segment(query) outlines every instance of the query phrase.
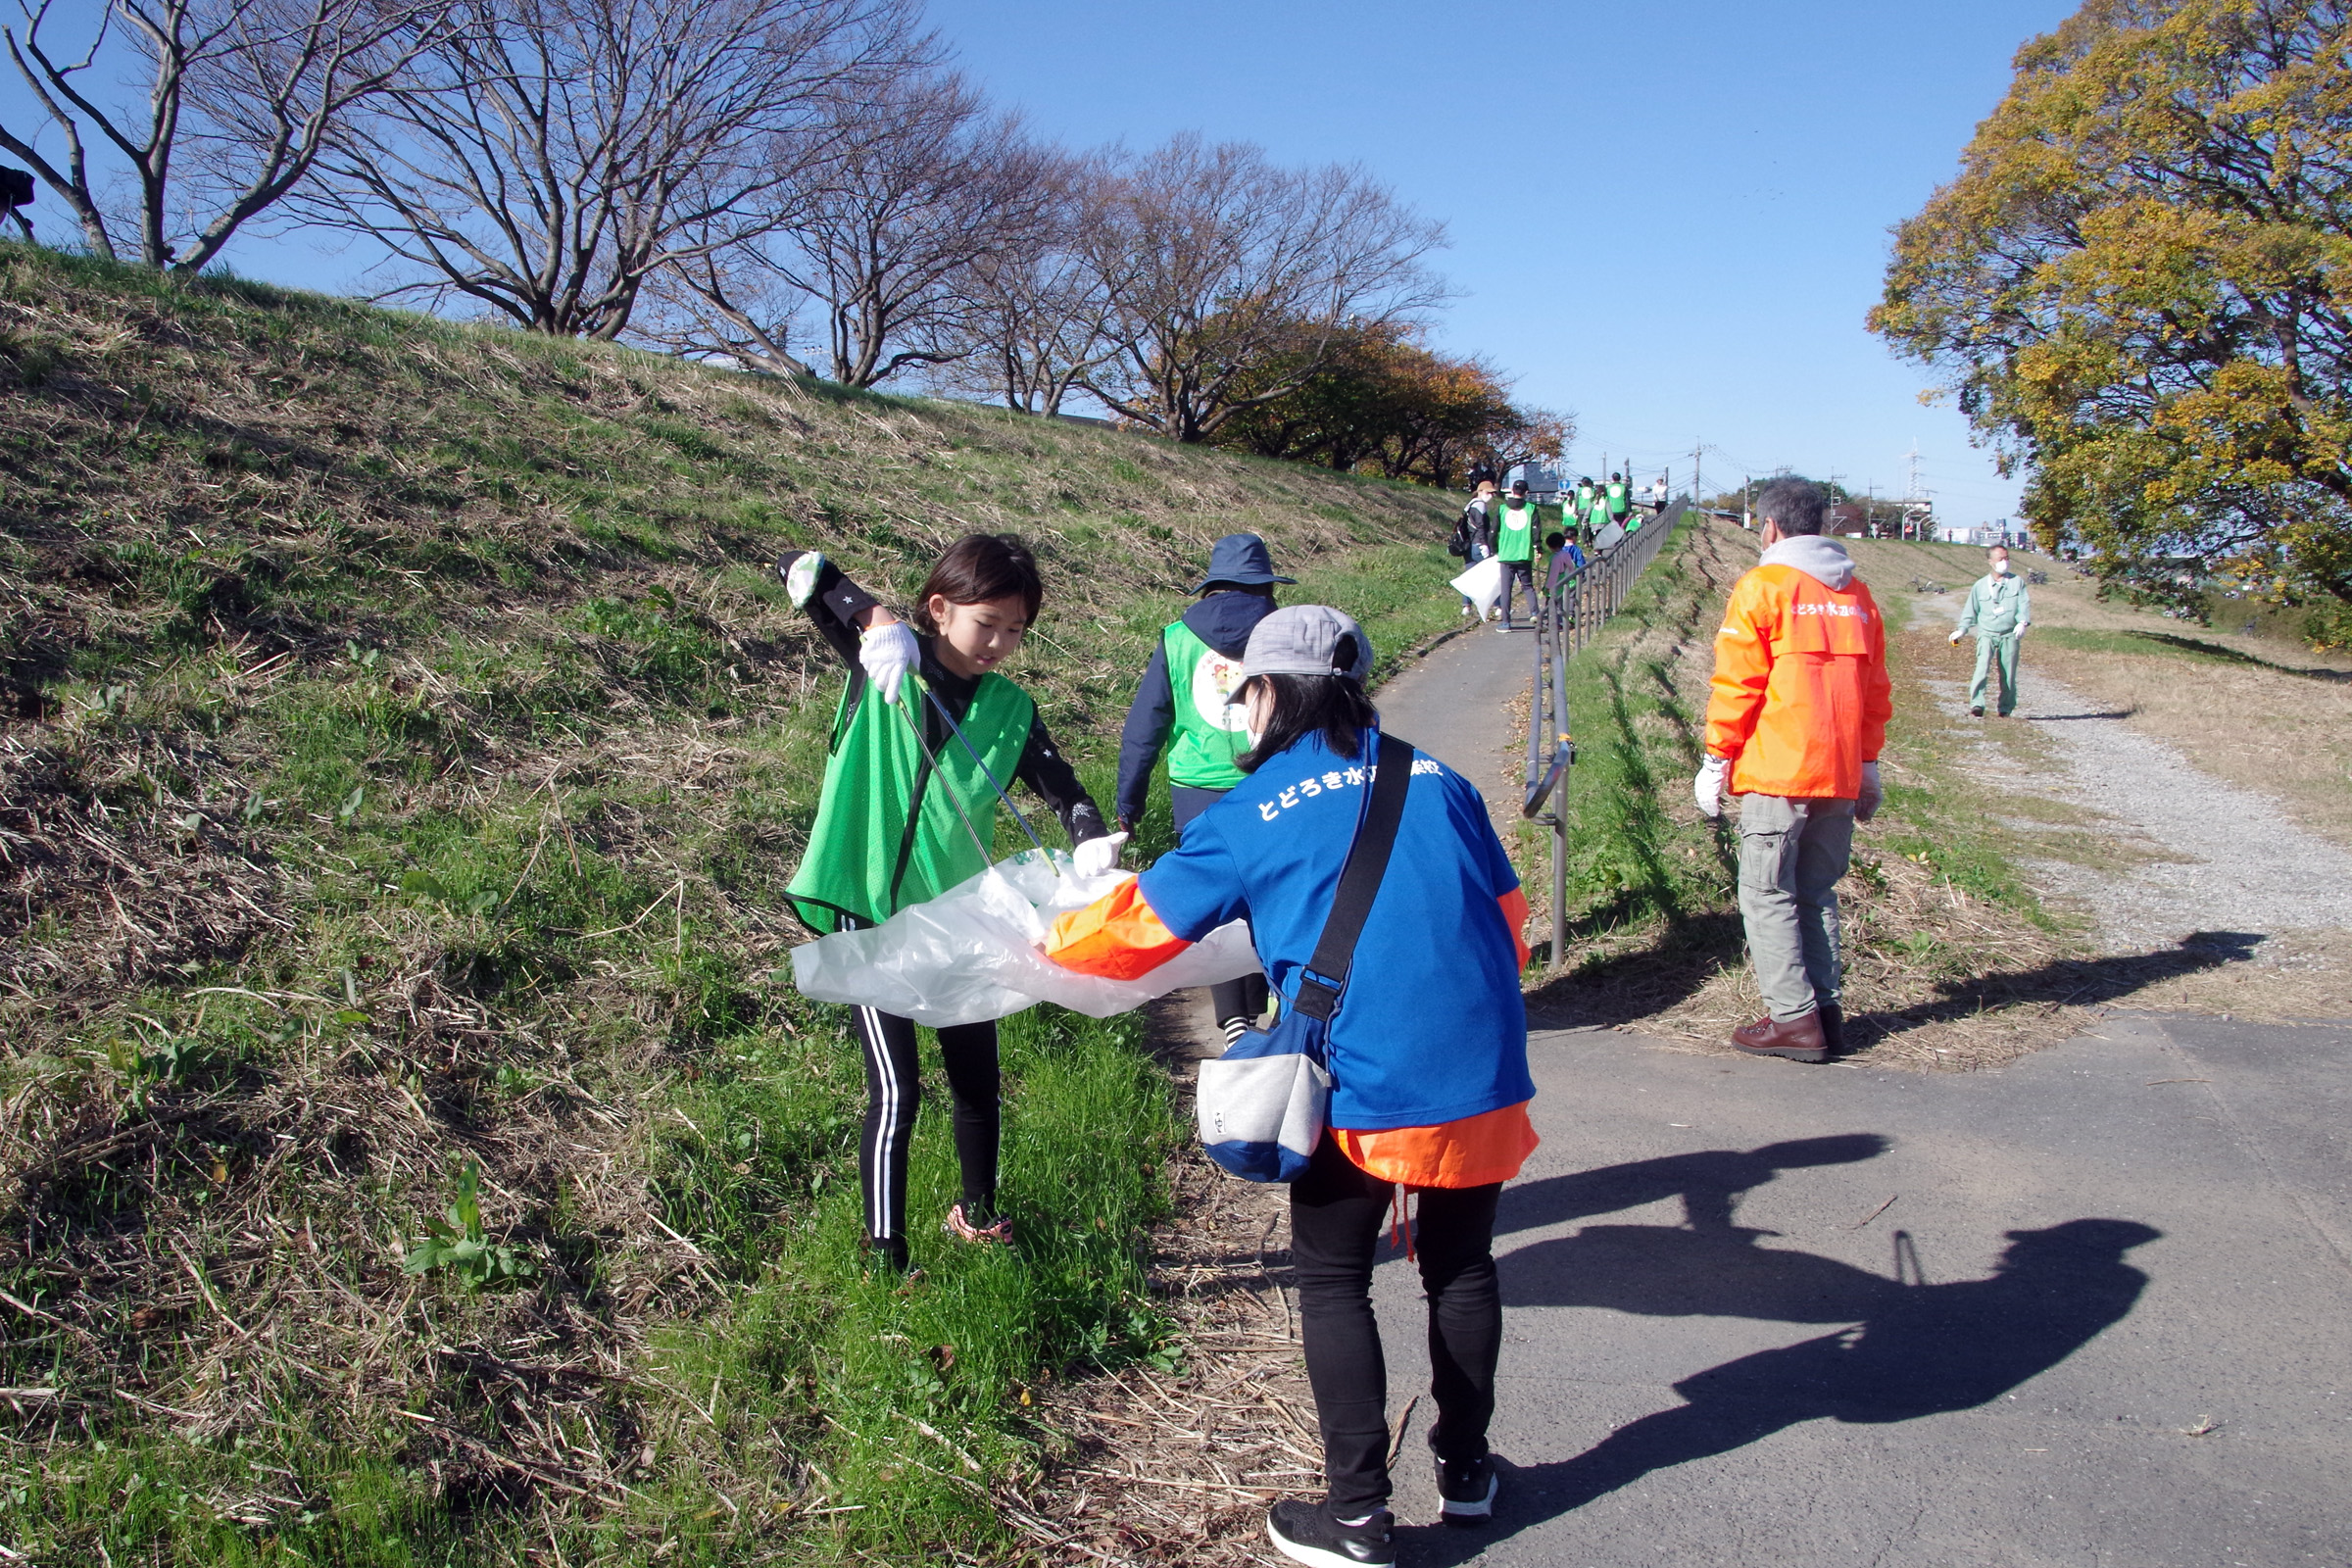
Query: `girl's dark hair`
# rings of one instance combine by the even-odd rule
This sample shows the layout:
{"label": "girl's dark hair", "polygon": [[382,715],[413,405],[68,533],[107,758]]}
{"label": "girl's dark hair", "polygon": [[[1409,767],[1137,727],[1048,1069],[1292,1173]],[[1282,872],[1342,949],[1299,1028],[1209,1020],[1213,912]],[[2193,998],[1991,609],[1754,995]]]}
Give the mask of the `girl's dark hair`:
{"label": "girl's dark hair", "polygon": [[1262,683],[1272,694],[1272,710],[1259,744],[1236,760],[1242,770],[1250,773],[1311,734],[1320,733],[1327,748],[1338,757],[1353,757],[1359,749],[1363,732],[1377,726],[1379,713],[1356,679],[1343,675],[1269,674],[1254,677],[1244,687]]}
{"label": "girl's dark hair", "polygon": [[939,634],[928,608],[934,594],[945,598],[952,604],[976,604],[1017,596],[1023,601],[1025,620],[1034,623],[1043,600],[1043,584],[1034,556],[1022,540],[1013,535],[969,534],[954,542],[935,564],[915,600],[911,617],[916,628],[928,636]]}

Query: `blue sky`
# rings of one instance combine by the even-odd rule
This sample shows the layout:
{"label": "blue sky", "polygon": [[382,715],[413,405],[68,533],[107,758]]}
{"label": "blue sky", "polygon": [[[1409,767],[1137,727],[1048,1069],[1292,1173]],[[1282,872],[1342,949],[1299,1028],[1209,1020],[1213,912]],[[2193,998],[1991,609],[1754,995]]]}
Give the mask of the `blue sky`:
{"label": "blue sky", "polygon": [[1918,210],[2007,86],[2014,50],[2075,9],[2059,0],[1551,4],[1510,0],[1191,0],[1184,5],[1063,0],[933,0],[931,13],[972,75],[1049,133],[1074,144],[1152,144],[1179,130],[1258,142],[1287,162],[1359,161],[1452,232],[1440,266],[1464,292],[1439,325],[1445,346],[1487,356],[1514,377],[1522,400],[1576,412],[1584,433],[1569,462],[1585,471],[1631,454],[1642,478],[1668,461],[1679,485],[1703,440],[1708,482],[1784,466],[1899,493],[1912,442],[1943,521],[1975,523],[2012,513],[2016,495],[1948,406],[1920,407],[1924,378],[1861,326],[1880,290],[1889,226]]}
{"label": "blue sky", "polygon": [[[1632,463],[1642,479],[1669,463],[1679,487],[1703,441],[1708,486],[1785,466],[1898,494],[1912,442],[1943,521],[1968,524],[2012,513],[2016,495],[1948,406],[1920,407],[1924,377],[1864,331],[1861,318],[1878,296],[1890,226],[1919,208],[2005,88],[2015,48],[2070,13],[2064,0],[1913,0],[1901,5],[1764,0],[1602,5],[1513,0],[1190,0],[1185,4],[1054,0],[932,0],[931,15],[967,73],[1048,134],[1077,146],[1155,143],[1180,130],[1260,143],[1286,163],[1359,162],[1451,230],[1438,264],[1462,293],[1437,325],[1443,346],[1487,357],[1514,378],[1521,400],[1576,413],[1582,430],[1571,470]],[[297,237],[238,243],[229,260],[249,275],[318,287],[356,287],[359,260]],[[28,126],[26,94],[9,72],[0,82],[0,117]],[[45,203],[44,234],[70,232]]]}

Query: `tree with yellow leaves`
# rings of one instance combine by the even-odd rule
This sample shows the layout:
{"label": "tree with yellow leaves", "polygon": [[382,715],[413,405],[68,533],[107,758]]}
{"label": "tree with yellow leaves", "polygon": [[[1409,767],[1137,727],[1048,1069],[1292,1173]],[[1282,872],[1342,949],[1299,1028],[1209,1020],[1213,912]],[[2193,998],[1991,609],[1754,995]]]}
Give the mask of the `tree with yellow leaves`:
{"label": "tree with yellow leaves", "polygon": [[2086,546],[2107,582],[2193,607],[2215,586],[2310,609],[2315,638],[2352,639],[2352,6],[2333,0],[2089,0],[2070,21],[2020,50],[2012,89],[1966,148],[1961,173],[1898,229],[1884,299],[1869,321],[1902,353],[1938,370],[1977,429],[2029,483],[2024,509],[2044,543]]}

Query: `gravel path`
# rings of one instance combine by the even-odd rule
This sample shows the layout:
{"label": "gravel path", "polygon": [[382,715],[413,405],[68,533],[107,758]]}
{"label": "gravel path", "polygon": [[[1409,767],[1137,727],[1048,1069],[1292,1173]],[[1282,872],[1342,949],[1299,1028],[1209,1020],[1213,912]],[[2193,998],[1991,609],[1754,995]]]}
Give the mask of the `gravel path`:
{"label": "gravel path", "polygon": [[[2236,932],[2274,936],[2296,929],[2352,928],[2352,854],[2300,828],[2265,797],[2231,787],[2197,768],[2171,747],[2133,731],[2125,720],[2086,702],[2036,669],[2025,678],[2017,719],[2034,725],[2057,745],[2057,766],[2030,776],[1989,745],[1982,751],[1984,771],[2003,782],[2084,808],[2106,818],[2096,830],[2113,836],[2127,851],[2162,856],[2143,864],[2096,869],[2058,862],[2037,862],[2034,877],[2048,894],[2084,906],[2095,916],[2099,945],[2110,953],[2147,953],[2193,932]],[[1965,689],[1957,682],[1931,682],[1940,705],[1964,726],[1995,723],[1966,718]]]}

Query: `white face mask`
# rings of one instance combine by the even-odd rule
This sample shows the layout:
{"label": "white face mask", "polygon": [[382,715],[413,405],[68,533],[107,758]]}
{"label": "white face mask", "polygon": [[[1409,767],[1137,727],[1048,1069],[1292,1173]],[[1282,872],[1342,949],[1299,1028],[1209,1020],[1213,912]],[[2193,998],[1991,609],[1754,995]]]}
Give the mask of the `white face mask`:
{"label": "white face mask", "polygon": [[2010,573],[2011,567],[2009,562],[2005,559],[1991,563],[1991,569],[1994,574],[2001,575],[2006,575]]}

